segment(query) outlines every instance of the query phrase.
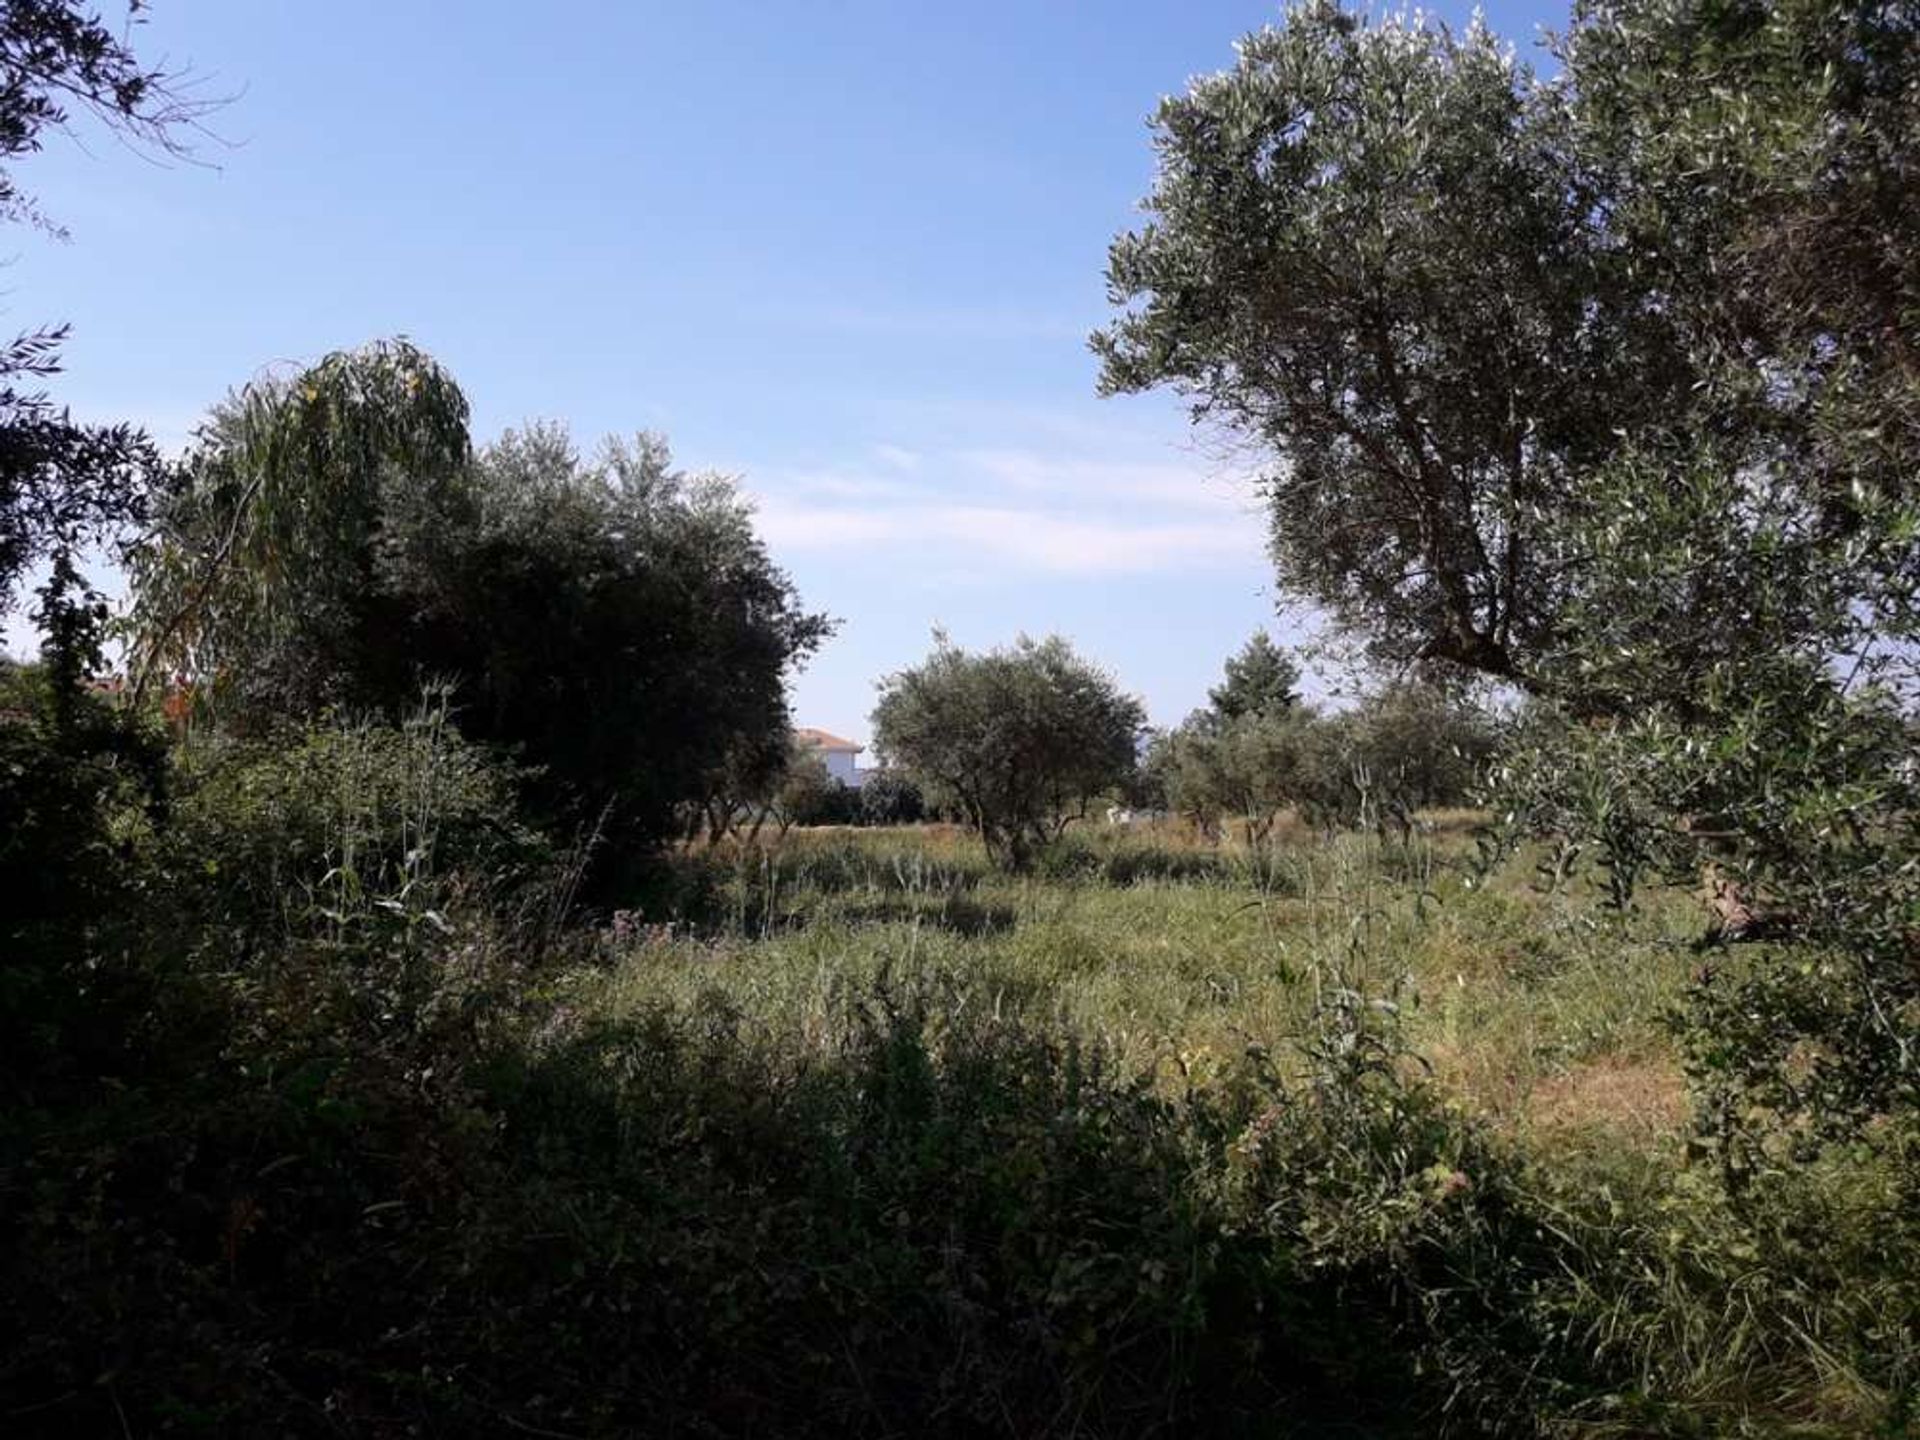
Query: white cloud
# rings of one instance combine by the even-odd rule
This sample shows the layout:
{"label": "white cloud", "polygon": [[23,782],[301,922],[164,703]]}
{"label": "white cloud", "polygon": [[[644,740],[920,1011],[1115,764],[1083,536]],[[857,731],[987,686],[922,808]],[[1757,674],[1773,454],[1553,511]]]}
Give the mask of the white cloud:
{"label": "white cloud", "polygon": [[854,500],[909,499],[925,493],[925,487],[896,477],[877,475],[859,470],[786,470],[774,469],[762,473],[752,488],[761,491],[796,496],[818,496]]}
{"label": "white cloud", "polygon": [[1259,531],[1231,522],[1181,522],[1092,520],[1050,512],[967,507],[939,511],[932,519],[958,541],[1046,572],[1087,576],[1183,570],[1259,555]]}
{"label": "white cloud", "polygon": [[982,473],[1015,490],[1072,495],[1100,501],[1148,501],[1175,506],[1212,509],[1249,507],[1254,493],[1250,479],[1230,473],[1210,473],[1194,465],[1059,456],[1028,450],[974,450],[963,452],[962,458]]}
{"label": "white cloud", "polygon": [[915,580],[988,580],[1029,575],[1097,577],[1132,574],[1198,572],[1226,565],[1263,565],[1264,531],[1254,486],[1246,474],[1184,453],[1153,459],[1153,448],[1111,433],[1100,446],[1083,437],[1062,445],[868,445],[863,452],[870,463],[799,470],[746,466],[749,489],[756,499],[759,530],[776,552],[868,551],[861,563],[889,566],[904,556]]}
{"label": "white cloud", "polygon": [[803,502],[764,496],[759,503],[758,529],[775,551],[826,551],[888,543],[911,546],[915,562],[974,571],[987,567],[1070,576],[1099,576],[1184,570],[1257,559],[1261,552],[1261,529],[1243,519],[1213,521],[1093,518],[1042,508],[940,504],[914,504],[862,509],[820,507]]}
{"label": "white cloud", "polygon": [[922,456],[916,451],[897,445],[883,443],[873,446],[873,454],[885,464],[897,469],[912,471],[919,469],[922,463]]}
{"label": "white cloud", "polygon": [[823,508],[762,497],[756,501],[756,530],[776,552],[786,549],[819,550],[858,546],[895,538],[905,533],[898,513]]}

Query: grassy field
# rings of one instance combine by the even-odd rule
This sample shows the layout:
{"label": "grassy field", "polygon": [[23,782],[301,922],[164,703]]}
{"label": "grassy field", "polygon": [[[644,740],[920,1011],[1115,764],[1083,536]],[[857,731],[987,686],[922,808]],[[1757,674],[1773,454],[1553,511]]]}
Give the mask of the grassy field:
{"label": "grassy field", "polygon": [[0,1196],[17,1220],[5,1256],[16,1304],[0,1308],[0,1429],[12,1433],[655,1436],[1854,1436],[1910,1433],[1918,1365],[1912,1156],[1834,1157],[1729,1185],[1694,1130],[1672,1016],[1697,969],[1698,903],[1670,893],[1618,914],[1579,888],[1544,888],[1524,863],[1476,874],[1471,815],[1438,815],[1408,838],[1290,832],[1265,856],[1168,828],[1071,835],[1036,874],[1005,875],[953,828],[794,831],[770,847],[677,855],[637,910],[532,930],[449,900],[371,901],[347,944],[331,909],[304,935],[275,913],[248,964],[180,968],[150,1000],[170,1041],[123,1083],[72,1082],[81,1100],[7,1116]]}
{"label": "grassy field", "polygon": [[1584,886],[1550,890],[1522,863],[1476,876],[1469,813],[1440,813],[1408,840],[1348,834],[1332,840],[1294,828],[1264,866],[1233,844],[1211,845],[1176,824],[1084,835],[1039,876],[996,873],[972,837],[950,826],[796,831],[772,849],[718,857],[691,908],[697,923],[643,925],[631,943],[613,942],[617,963],[578,976],[571,1003],[609,1013],[716,992],[764,1024],[818,1031],[842,992],[882,974],[937,972],[964,985],[971,1003],[1100,1038],[1126,1066],[1184,1074],[1257,1046],[1276,1052],[1301,1033],[1329,988],[1351,989],[1400,1014],[1408,1046],[1452,1098],[1503,1129],[1571,1145],[1666,1153],[1679,1146],[1686,1117],[1684,1084],[1665,1021],[1698,963],[1689,951],[1702,911],[1684,895],[1654,894],[1633,914],[1608,912]]}
{"label": "grassy field", "polygon": [[[1179,826],[1081,832],[1033,876],[995,872],[972,837],[951,827],[796,831],[770,848],[687,857],[679,892],[657,902],[667,921],[637,913],[548,994],[553,1036],[701,1020],[709,1050],[777,1057],[755,1073],[786,1114],[817,1066],[849,1064],[867,1077],[836,1093],[831,1145],[843,1145],[866,1090],[900,1098],[864,1067],[876,1028],[895,1047],[903,1028],[932,1095],[963,1118],[912,1153],[900,1225],[938,1229],[939,1197],[915,1188],[950,1175],[957,1196],[986,1186],[957,1133],[981,1128],[965,1101],[971,1054],[993,1052],[987,1083],[1008,1086],[996,1035],[1042,1036],[1042,1070],[1085,1053],[1107,1092],[1152,1096],[1187,1155],[1158,1183],[1209,1192],[1192,1224],[1242,1238],[1270,1223],[1287,1253],[1333,1275],[1334,1312],[1415,1306],[1429,1339],[1404,1371],[1367,1357],[1381,1337],[1344,1336],[1355,1369],[1339,1384],[1408,1390],[1353,1433],[1430,1433],[1426,1427],[1589,1435],[1906,1433],[1913,1353],[1909,1224],[1887,1224],[1902,1202],[1889,1173],[1812,1170],[1779,1181],[1758,1209],[1730,1208],[1691,1132],[1687,1087],[1671,1021],[1697,968],[1702,907],[1685,893],[1651,893],[1623,914],[1582,885],[1552,886],[1524,862],[1478,871],[1469,813],[1433,814],[1411,837],[1285,832],[1271,855],[1206,842]],[[1241,1169],[1267,1127],[1299,1127],[1271,1196],[1249,1213]],[[1092,1434],[1143,1428],[1125,1407],[1032,1419],[1030,1394],[1007,1429]],[[1113,1250],[1156,1274],[1164,1264],[1129,1215],[1111,1218]],[[1211,1310],[1221,1302],[1197,1279],[1190,1300],[1221,1347],[1240,1343]],[[1443,1372],[1453,1414],[1425,1410],[1413,1392]],[[1454,1186],[1481,1185],[1457,1218],[1445,1213]],[[1116,1386],[1104,1370],[1082,1387],[1106,1396]],[[1234,1430],[1280,1432],[1237,1411]],[[1167,1363],[1190,1384],[1209,1367]]]}

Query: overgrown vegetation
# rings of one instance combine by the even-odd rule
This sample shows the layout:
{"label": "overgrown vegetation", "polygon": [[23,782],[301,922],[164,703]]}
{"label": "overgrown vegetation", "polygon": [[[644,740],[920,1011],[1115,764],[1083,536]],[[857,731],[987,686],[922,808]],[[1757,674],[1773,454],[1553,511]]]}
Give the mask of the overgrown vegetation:
{"label": "overgrown vegetation", "polygon": [[1146,713],[1138,700],[1121,692],[1112,676],[1079,657],[1060,636],[1037,642],[1023,636],[1013,647],[972,656],[938,633],[933,653],[922,665],[885,678],[874,712],[875,745],[882,757],[904,769],[935,805],[951,807],[971,823],[996,861],[1024,870],[1077,819],[1086,819],[1095,801],[1118,790],[1134,767]]}
{"label": "overgrown vegetation", "polygon": [[[794,833],[782,848],[716,852],[683,921],[557,934],[546,926],[566,865],[492,820],[499,784],[431,711],[400,731],[317,732],[285,754],[214,756],[175,783],[179,821],[140,850],[184,896],[164,958],[149,937],[117,1016],[122,1048],[8,1112],[8,1397],[23,1434],[135,1420],[208,1430],[674,1431],[1144,1433],[1171,1425],[1227,1433],[1527,1433],[1564,1424],[1649,1434],[1822,1417],[1832,1435],[1897,1425],[1914,1376],[1911,1173],[1891,1165],[1798,1171],[1760,1201],[1730,1197],[1713,1166],[1688,1165],[1683,1084],[1666,1022],[1691,970],[1688,906],[1597,922],[1590,898],[1473,879],[1461,830],[1400,840],[1290,832],[1278,873],[1177,829],[1083,840],[1053,877],[1008,876],[954,830]],[[279,884],[251,899],[232,885],[277,865]]]}
{"label": "overgrown vegetation", "polygon": [[1109,391],[1166,384],[1273,455],[1271,538],[1282,581],[1386,658],[1493,678],[1529,695],[1536,719],[1506,766],[1505,835],[1552,834],[1567,866],[1598,860],[1621,904],[1641,879],[1710,886],[1722,912],[1714,941],[1773,943],[1702,967],[1688,1033],[1708,1123],[1730,1187],[1775,1182],[1829,1147],[1902,1147],[1920,1110],[1914,723],[1920,377],[1909,338],[1920,321],[1920,188],[1910,183],[1920,126],[1920,23],[1911,7],[1845,3],[1676,4],[1599,0],[1578,5],[1556,49],[1562,73],[1542,80],[1478,22],[1462,34],[1416,19],[1367,20],[1330,3],[1305,3],[1242,47],[1237,65],[1161,105],[1152,222],[1114,243],[1108,277],[1125,314],[1095,339]]}
{"label": "overgrown vegetation", "polygon": [[752,530],[749,510],[723,478],[678,472],[659,437],[607,442],[589,463],[554,425],[510,433],[473,454],[464,395],[439,365],[404,341],[329,356],[300,373],[258,381],[217,407],[134,554],[136,674],[149,685],[171,675],[217,727],[246,730],[340,706],[396,717],[416,702],[423,684],[446,683],[463,733],[511,751],[529,767],[525,793],[530,809],[551,827],[604,831],[609,853],[641,852],[674,836],[717,802],[773,783],[787,760],[786,680],[831,630],[827,618],[807,612]]}
{"label": "overgrown vegetation", "polygon": [[[452,377],[403,340],[264,377],[219,404],[180,464],[163,468],[133,431],[74,428],[40,396],[0,395],[0,585],[42,558],[41,660],[0,669],[0,1404],[6,1434],[1907,1435],[1920,1425],[1920,769],[1914,750],[1915,195],[1919,35],[1897,5],[1583,3],[1545,82],[1490,37],[1305,4],[1161,111],[1155,221],[1112,253],[1122,319],[1099,341],[1110,389],[1172,383],[1274,453],[1272,537],[1283,579],[1397,666],[1348,709],[1309,706],[1295,659],[1262,635],[1231,659],[1206,708],[1142,753],[1143,707],[1059,637],[972,655],[949,644],[881,684],[875,746],[891,764],[855,796],[793,741],[785,682],[829,632],[770,558],[728,483],[677,471],[656,438],[580,455],[559,427],[532,427],[476,448]],[[16,4],[0,22],[0,155],[30,154],[70,98],[162,148],[193,118],[108,29],[71,4]],[[80,545],[132,537],[131,675],[103,680],[111,619],[77,567]],[[48,369],[46,334],[0,355],[0,376]],[[1490,679],[1524,694],[1501,721],[1476,703]],[[30,214],[9,172],[0,211]]]}

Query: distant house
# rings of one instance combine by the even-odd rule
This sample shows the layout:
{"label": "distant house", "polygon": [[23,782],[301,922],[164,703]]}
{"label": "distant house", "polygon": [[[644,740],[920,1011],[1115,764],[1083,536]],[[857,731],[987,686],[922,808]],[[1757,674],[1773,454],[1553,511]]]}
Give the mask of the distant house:
{"label": "distant house", "polygon": [[867,772],[858,768],[856,756],[865,748],[853,742],[817,728],[799,727],[795,733],[797,740],[819,754],[831,776],[847,785],[858,787]]}

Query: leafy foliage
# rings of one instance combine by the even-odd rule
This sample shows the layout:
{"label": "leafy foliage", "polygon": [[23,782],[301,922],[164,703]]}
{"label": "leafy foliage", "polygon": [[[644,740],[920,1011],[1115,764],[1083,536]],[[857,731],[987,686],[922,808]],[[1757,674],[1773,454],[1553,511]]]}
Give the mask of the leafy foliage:
{"label": "leafy foliage", "polygon": [[[1688,1034],[1695,1074],[1704,1089],[1703,1126],[1724,1147],[1726,1163],[1741,1176],[1786,1157],[1773,1140],[1804,1157],[1811,1145],[1878,1132],[1885,1117],[1914,1114],[1920,1094],[1912,1055],[1920,1034],[1920,980],[1914,969],[1915,865],[1920,839],[1911,717],[1883,691],[1836,696],[1821,679],[1786,673],[1760,694],[1729,696],[1714,710],[1715,732],[1658,706],[1628,725],[1582,726],[1546,720],[1510,752],[1498,786],[1507,806],[1503,842],[1541,831],[1563,837],[1562,870],[1589,858],[1605,871],[1614,903],[1624,906],[1648,880],[1706,888],[1715,920],[1698,947],[1715,955],[1700,971]],[[1717,954],[1737,942],[1740,956]]]}
{"label": "leafy foliage", "polygon": [[1264,848],[1282,811],[1307,800],[1305,753],[1315,721],[1304,712],[1297,714],[1250,714],[1222,722],[1213,718],[1189,721],[1166,737],[1153,761],[1164,776],[1169,806],[1211,830],[1226,816],[1240,821],[1249,847]]}
{"label": "leafy foliage", "polygon": [[[1639,872],[1707,887],[1716,915],[1703,944],[1770,941],[1703,969],[1691,1032],[1705,1125],[1736,1182],[1818,1142],[1875,1133],[1920,1101],[1920,990],[1914,969],[1915,655],[1920,377],[1905,344],[1920,296],[1909,242],[1920,219],[1908,177],[1920,130],[1915,18],[1900,7],[1833,5],[1728,8],[1584,7],[1565,44],[1581,141],[1612,173],[1621,238],[1641,253],[1703,376],[1686,430],[1633,438],[1592,479],[1590,511],[1569,538],[1593,560],[1581,603],[1569,608],[1561,697],[1576,712],[1599,704],[1632,717],[1610,736],[1575,731],[1544,750],[1514,798],[1515,811],[1594,849],[1622,894]],[[1712,74],[1705,96],[1681,77]]]}
{"label": "leafy foliage", "polygon": [[[1146,767],[1159,776],[1169,805],[1211,832],[1227,818],[1237,819],[1250,850],[1265,854],[1282,813],[1290,809],[1321,826],[1397,824],[1406,831],[1418,809],[1463,803],[1474,790],[1492,748],[1493,728],[1471,704],[1430,685],[1405,680],[1378,688],[1349,711],[1322,714],[1295,699],[1291,687],[1297,672],[1290,661],[1257,640],[1227,664],[1227,683],[1211,692],[1213,703],[1157,742]],[[1275,697],[1263,705],[1248,703],[1249,688]],[[1274,678],[1250,686],[1249,675]]]}
{"label": "leafy foliage", "polygon": [[389,556],[410,538],[447,535],[467,508],[467,401],[449,374],[405,340],[332,354],[297,375],[259,379],[217,407],[158,509],[150,533],[134,556],[135,626],[142,678],[171,673],[193,684],[198,702],[245,725],[316,713],[327,705],[398,707],[419,693],[412,655],[394,631],[407,616],[386,582]]}
{"label": "leafy foliage", "polygon": [[265,741],[215,740],[190,753],[176,782],[177,802],[154,859],[180,936],[192,938],[181,960],[187,971],[216,976],[253,1040],[289,1062],[319,1053],[452,1059],[495,1015],[513,975],[538,962],[564,913],[571,879],[548,842],[518,819],[513,772],[453,730],[443,696],[429,696],[397,726],[367,721],[320,725]]}
{"label": "leafy foliage", "polygon": [[1365,696],[1346,719],[1354,763],[1361,771],[1355,783],[1368,791],[1376,814],[1402,820],[1418,809],[1464,805],[1474,799],[1496,747],[1496,732],[1488,716],[1470,697],[1415,680],[1386,684]]}
{"label": "leafy foliage", "polygon": [[57,351],[67,332],[58,328],[21,336],[0,350],[0,609],[12,605],[20,579],[33,563],[49,556],[72,556],[87,546],[110,538],[142,515],[147,489],[160,472],[159,459],[147,439],[133,427],[76,425],[44,392],[30,387],[31,380],[51,376],[60,369]]}
{"label": "leafy foliage", "polygon": [[753,532],[750,512],[723,479],[685,475],[656,436],[608,444],[587,462],[557,426],[510,433],[475,457],[468,450],[465,397],[434,361],[403,341],[330,356],[300,375],[256,383],[216,412],[137,559],[135,628],[145,673],[177,672],[216,718],[245,730],[343,705],[398,717],[425,683],[446,680],[464,734],[514,750],[530,765],[528,795],[542,820],[584,830],[599,827],[619,855],[656,845],[681,829],[684,808],[770,781],[785,760],[785,678],[830,632],[825,617],[808,614]]}
{"label": "leafy foliage", "polygon": [[680,830],[684,808],[723,794],[753,794],[782,771],[789,737],[786,681],[832,630],[828,618],[803,610],[798,593],[753,531],[751,510],[725,479],[679,471],[658,436],[607,442],[592,460],[581,460],[562,430],[550,427],[511,433],[481,453],[474,472],[475,524],[464,537],[411,547],[401,589],[417,597],[420,659],[459,677],[460,722],[469,735],[516,747],[540,772],[534,794],[542,812],[583,826],[604,823],[609,842],[649,846]]}
{"label": "leafy foliage", "polygon": [[[0,17],[0,200],[0,217],[45,223],[12,171],[13,162],[42,148],[42,132],[67,128],[76,104],[104,126],[134,141],[167,153],[180,153],[184,135],[210,108],[182,91],[181,77],[144,63],[132,50],[124,33],[117,33],[94,12],[71,0],[11,0]],[[129,19],[136,21],[145,0],[128,0]]]}
{"label": "leafy foliage", "polygon": [[[50,555],[71,558],[80,548],[109,538],[140,516],[144,491],[157,472],[157,458],[147,439],[131,426],[78,425],[33,383],[57,373],[65,325],[29,331],[0,347],[0,611],[11,606],[20,577],[35,562]],[[141,62],[124,37],[75,0],[19,0],[0,9],[0,219],[52,228],[18,180],[17,161],[41,150],[45,131],[66,129],[76,106],[121,138],[162,153],[183,153],[185,136],[211,106],[183,93],[180,77]]]}
{"label": "leafy foliage", "polygon": [[1057,636],[1038,642],[1023,636],[1013,647],[971,656],[937,634],[935,650],[922,666],[886,677],[873,715],[875,746],[886,761],[908,772],[936,804],[952,804],[978,830],[995,860],[1021,870],[1097,797],[1112,791],[1132,770],[1145,712],[1137,699],[1122,694],[1108,675],[1079,657]]}
{"label": "leafy foliage", "polygon": [[892,826],[918,823],[927,817],[927,806],[920,788],[907,776],[888,768],[880,768],[866,775],[860,787],[859,800],[862,823],[877,826]]}
{"label": "leafy foliage", "polygon": [[784,773],[762,811],[761,819],[772,818],[783,836],[790,827],[853,823],[860,815],[860,794],[830,773],[822,755],[813,747],[797,740],[792,745]]}
{"label": "leafy foliage", "polygon": [[504,908],[514,885],[531,879],[550,858],[550,848],[515,818],[516,775],[452,729],[444,696],[430,696],[398,726],[366,721],[320,725],[262,740],[210,739],[184,754],[163,849],[197,915],[194,929],[219,935],[218,947],[238,954],[267,952],[291,939],[321,938],[340,949],[368,948],[357,927],[384,924],[383,915],[409,915],[412,925],[438,925],[424,916],[450,900],[444,888],[452,879],[500,886],[497,902]]}
{"label": "leafy foliage", "polygon": [[130,985],[126,950],[138,945],[137,909],[143,900],[130,859],[162,808],[166,790],[164,748],[155,727],[38,666],[0,665],[0,895],[0,1064],[26,1103],[36,1099],[41,1086],[93,1068],[111,1068],[125,1057],[107,1059],[126,1039],[121,1003]]}
{"label": "leafy foliage", "polygon": [[1319,0],[1243,41],[1236,65],[1163,102],[1154,120],[1160,167],[1145,227],[1114,242],[1107,271],[1113,302],[1134,308],[1094,339],[1107,392],[1169,384],[1194,397],[1195,414],[1241,430],[1285,457],[1268,478],[1273,552],[1284,584],[1368,638],[1383,659],[1437,658],[1525,680],[1563,587],[1560,535],[1574,475],[1613,448],[1616,429],[1665,412],[1691,379],[1662,313],[1642,303],[1598,218],[1605,213],[1555,98],[1480,24],[1462,34],[1395,18],[1376,24]]}
{"label": "leafy foliage", "polygon": [[1368,22],[1319,2],[1245,43],[1238,65],[1162,106],[1152,223],[1115,243],[1109,272],[1116,303],[1135,306],[1096,341],[1109,390],[1173,383],[1211,415],[1272,447],[1274,552],[1284,582],[1396,658],[1441,661],[1513,682],[1549,702],[1532,757],[1516,756],[1509,814],[1604,864],[1617,903],[1644,877],[1708,884],[1723,915],[1711,939],[1788,941],[1792,959],[1747,962],[1703,985],[1695,1026],[1709,1129],[1752,1164],[1753,1130],[1850,1135],[1912,1106],[1920,1035],[1912,953],[1914,658],[1920,634],[1919,374],[1908,339],[1920,314],[1914,158],[1920,139],[1920,34],[1910,7],[1845,3],[1709,6],[1593,0],[1558,44],[1564,75],[1542,83],[1477,27],[1459,36],[1426,22]]}
{"label": "leafy foliage", "polygon": [[1241,651],[1227,660],[1222,684],[1209,690],[1210,712],[1226,722],[1250,715],[1274,715],[1297,706],[1300,671],[1296,662],[1275,644],[1265,630],[1256,632]]}

